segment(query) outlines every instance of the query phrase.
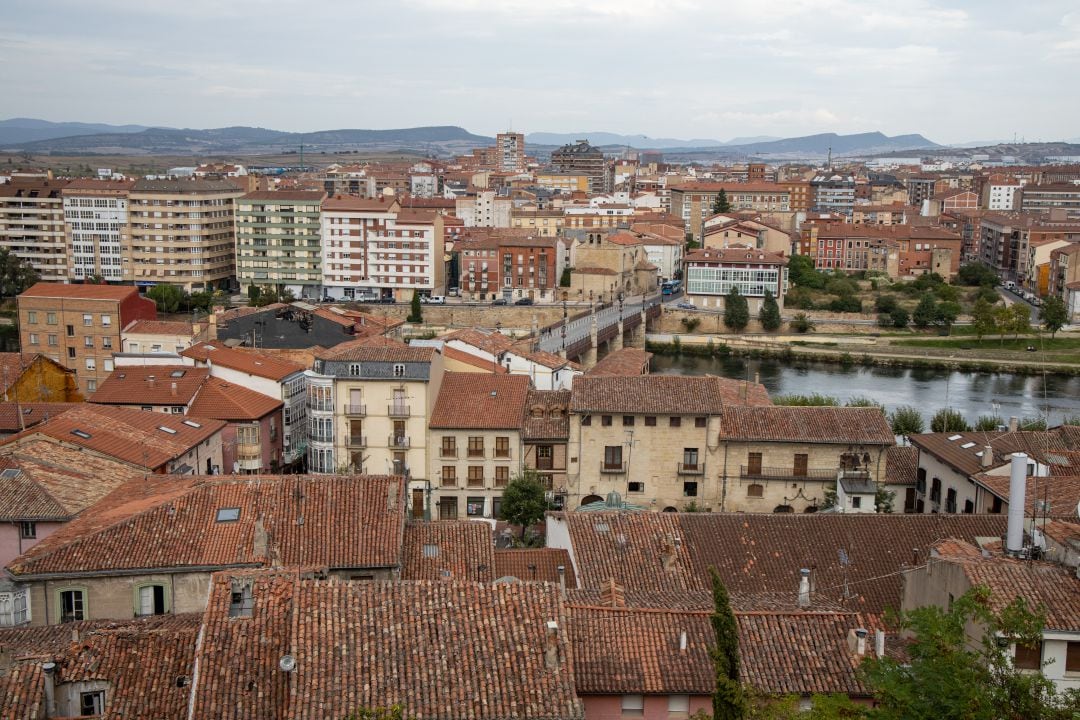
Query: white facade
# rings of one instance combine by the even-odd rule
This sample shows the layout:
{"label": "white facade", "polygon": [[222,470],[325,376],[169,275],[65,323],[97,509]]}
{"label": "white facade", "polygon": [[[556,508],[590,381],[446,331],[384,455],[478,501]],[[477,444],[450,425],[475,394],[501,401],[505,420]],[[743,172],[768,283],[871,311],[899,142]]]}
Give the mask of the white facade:
{"label": "white facade", "polygon": [[438,185],[438,179],[434,174],[428,173],[421,173],[410,175],[410,192],[414,197],[425,198],[432,198],[436,196]]}
{"label": "white facade", "polygon": [[1021,186],[1018,184],[1008,184],[996,185],[990,184],[988,194],[988,209],[993,210],[1010,211],[1015,209],[1015,194],[1019,191]]}
{"label": "white facade", "polygon": [[485,227],[510,228],[511,222],[512,202],[510,198],[499,196],[493,191],[481,191],[472,196],[456,196],[456,216],[461,219],[466,227]]}
{"label": "white facade", "polygon": [[682,268],[683,244],[678,242],[659,244],[652,244],[646,239],[644,246],[649,262],[658,268],[658,277],[669,279],[675,277],[675,273]]}
{"label": "white facade", "polygon": [[65,196],[63,201],[64,221],[68,232],[70,273],[72,280],[77,281],[99,274],[108,281],[119,281],[123,279],[122,257],[121,248],[127,241],[128,201],[127,196],[105,195],[101,196]]}

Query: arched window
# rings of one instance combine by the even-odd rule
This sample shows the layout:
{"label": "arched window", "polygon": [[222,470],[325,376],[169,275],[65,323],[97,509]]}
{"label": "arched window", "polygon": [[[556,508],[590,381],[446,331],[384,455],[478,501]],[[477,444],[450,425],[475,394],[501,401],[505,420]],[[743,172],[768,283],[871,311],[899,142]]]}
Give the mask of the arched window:
{"label": "arched window", "polygon": [[793,513],[794,511],[793,507],[789,505],[779,505],[774,508],[773,513]]}

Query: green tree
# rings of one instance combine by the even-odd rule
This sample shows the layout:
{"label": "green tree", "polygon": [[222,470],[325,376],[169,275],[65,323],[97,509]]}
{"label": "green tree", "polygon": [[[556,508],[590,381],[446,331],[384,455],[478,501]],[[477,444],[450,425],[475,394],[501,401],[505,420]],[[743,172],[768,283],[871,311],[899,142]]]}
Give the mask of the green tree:
{"label": "green tree", "polygon": [[936,315],[936,303],[933,296],[929,294],[924,294],[920,300],[912,315],[912,321],[915,326],[921,329],[925,329],[934,323]]}
{"label": "green tree", "polygon": [[899,305],[891,311],[889,316],[894,328],[904,328],[908,325],[910,318],[908,311]]}
{"label": "green tree", "polygon": [[1053,338],[1059,330],[1067,324],[1069,319],[1068,314],[1068,310],[1064,302],[1061,298],[1055,296],[1051,296],[1045,299],[1041,308],[1042,325],[1044,329],[1050,332]]}
{"label": "green tree", "polygon": [[831,312],[848,313],[861,313],[863,308],[860,300],[855,295],[844,295],[831,300],[828,307]]}
{"label": "green tree", "polygon": [[726,213],[731,212],[732,208],[727,196],[725,189],[721,188],[713,204],[712,209],[713,214]]}
{"label": "green tree", "polygon": [[949,301],[943,301],[936,304],[934,310],[934,324],[943,328],[951,328],[951,325],[956,321],[962,309],[958,303]]}
{"label": "green tree", "polygon": [[423,322],[421,302],[419,292],[415,289],[411,301],[410,312],[406,320],[411,323],[419,323]]}
{"label": "green tree", "polygon": [[0,297],[13,297],[20,294],[39,280],[40,275],[28,262],[14,253],[6,246],[0,246]]}
{"label": "green tree", "polygon": [[998,279],[996,274],[991,268],[984,264],[979,262],[973,262],[961,266],[958,271],[956,278],[958,284],[969,286],[985,286],[992,287],[997,284]]}
{"label": "green tree", "polygon": [[996,328],[996,324],[993,305],[980,296],[975,302],[972,309],[972,320],[973,328],[978,339],[981,342],[984,336],[993,332]]}
{"label": "green tree", "polygon": [[790,280],[794,285],[814,289],[823,289],[827,281],[826,276],[815,268],[812,258],[806,255],[795,255],[790,258],[788,266]]}
{"label": "green tree", "polygon": [[889,656],[868,658],[861,666],[864,681],[873,691],[876,706],[867,712],[869,720],[1065,720],[1080,711],[1080,695],[1074,692],[1058,693],[1053,682],[1040,673],[1032,673],[1013,667],[1010,655],[1010,643],[1032,646],[1040,643],[1044,617],[1043,611],[1030,609],[1021,598],[996,611],[985,586],[978,586],[951,602],[948,608],[930,604],[900,614],[899,629],[909,639],[905,646],[907,658],[902,661]]}
{"label": "green tree", "polygon": [[764,330],[771,332],[781,328],[782,320],[780,310],[777,301],[769,290],[766,290],[759,315],[759,320]]}
{"label": "green tree", "polygon": [[727,591],[716,569],[710,568],[714,606],[710,620],[717,644],[711,652],[715,668],[716,682],[713,698],[713,720],[738,720],[747,714],[747,704],[745,694],[740,681],[740,664],[738,630],[736,620],[731,607]]}
{"label": "green tree", "polygon": [[1018,334],[1030,332],[1031,328],[1030,319],[1030,310],[1026,303],[1017,302],[1009,307],[1010,315],[1010,329],[1014,336],[1014,340],[1018,338]]}
{"label": "green tree", "polygon": [[179,308],[184,299],[185,293],[180,287],[166,283],[155,285],[148,290],[146,294],[148,298],[154,300],[157,306],[158,312],[171,313],[175,313]]}
{"label": "green tree", "polygon": [[806,313],[797,313],[792,319],[789,324],[789,326],[794,332],[802,334],[812,331],[816,328],[815,323],[808,317]]}
{"label": "green tree", "polygon": [[839,406],[840,402],[836,397],[824,395],[816,392],[809,394],[787,394],[774,396],[772,399],[774,405],[785,406],[803,406],[832,407]]}
{"label": "green tree", "polygon": [[738,289],[734,284],[725,299],[724,318],[724,323],[727,328],[738,331],[742,330],[748,325],[750,318],[748,303],[745,297],[740,294]]}
{"label": "green tree", "polygon": [[885,294],[877,297],[875,301],[875,310],[880,313],[888,314],[893,312],[893,311],[898,305],[896,297],[890,294]]}
{"label": "green tree", "polygon": [[566,266],[563,270],[560,279],[560,287],[571,287],[572,268]]}
{"label": "green tree", "polygon": [[996,431],[998,427],[1005,423],[1001,417],[993,415],[981,415],[976,420],[974,427],[974,431],[987,432],[991,432]]}
{"label": "green tree", "polygon": [[261,295],[261,289],[258,285],[252,284],[248,286],[247,293],[249,301],[249,306],[258,308]]}
{"label": "green tree", "polygon": [[925,429],[925,424],[921,413],[917,408],[910,406],[899,406],[893,412],[889,414],[889,419],[892,431],[895,435],[908,436],[923,433]]}
{"label": "green tree", "polygon": [[960,412],[950,408],[942,408],[931,418],[931,431],[936,433],[945,432],[964,432],[972,430],[966,420]]}
{"label": "green tree", "polygon": [[543,519],[546,512],[549,508],[544,485],[539,474],[534,469],[524,468],[510,480],[502,495],[500,510],[500,518],[514,525],[521,525],[521,538],[523,542],[527,528]]}
{"label": "green tree", "polygon": [[1013,316],[1010,308],[1006,305],[1002,305],[994,307],[994,320],[996,329],[999,335],[1000,343],[1003,345],[1005,334],[1011,330],[1013,320]]}
{"label": "green tree", "polygon": [[1020,420],[1018,424],[1019,429],[1023,431],[1045,431],[1047,428],[1047,422],[1045,418],[1041,417],[1025,417]]}

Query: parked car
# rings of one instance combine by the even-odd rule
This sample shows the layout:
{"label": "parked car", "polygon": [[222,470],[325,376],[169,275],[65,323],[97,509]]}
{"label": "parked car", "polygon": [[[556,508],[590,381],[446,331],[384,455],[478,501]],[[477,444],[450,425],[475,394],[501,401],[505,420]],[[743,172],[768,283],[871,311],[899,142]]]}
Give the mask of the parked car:
{"label": "parked car", "polygon": [[493,306],[497,306],[506,305],[508,304],[506,299],[504,298],[496,298],[492,303]]}
{"label": "parked car", "polygon": [[528,297],[523,297],[515,302],[515,305],[524,306],[531,305],[535,304],[534,303],[533,299]]}
{"label": "parked car", "polygon": [[460,297],[461,295],[460,288],[455,287],[448,289],[448,296],[453,297]]}
{"label": "parked car", "polygon": [[428,304],[445,304],[446,300],[445,296],[434,295],[430,296],[421,296],[421,303]]}
{"label": "parked car", "polygon": [[697,309],[695,305],[689,302],[682,301],[675,304],[676,308],[687,310],[695,310]]}
{"label": "parked car", "polygon": [[393,304],[396,302],[393,296],[386,296],[379,299],[378,302],[384,304]]}

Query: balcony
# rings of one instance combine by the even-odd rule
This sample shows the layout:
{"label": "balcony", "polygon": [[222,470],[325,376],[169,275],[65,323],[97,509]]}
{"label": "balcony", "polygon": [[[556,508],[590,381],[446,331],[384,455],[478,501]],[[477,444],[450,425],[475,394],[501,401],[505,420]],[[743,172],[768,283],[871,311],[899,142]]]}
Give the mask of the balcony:
{"label": "balcony", "polygon": [[756,467],[740,466],[740,476],[746,478],[768,480],[835,480],[838,474],[838,469],[824,469],[781,467]]}
{"label": "balcony", "polygon": [[400,404],[392,404],[388,406],[388,416],[394,418],[406,418],[410,417],[410,408],[408,405]]}
{"label": "balcony", "polygon": [[507,460],[511,459],[511,451],[508,449],[501,449],[497,448],[494,450],[493,457],[496,459],[502,459]]}
{"label": "balcony", "polygon": [[681,462],[677,464],[677,474],[682,475],[704,475],[705,467],[704,463],[683,463]]}
{"label": "balcony", "polygon": [[395,436],[393,435],[388,437],[388,447],[395,449],[409,449],[410,445],[410,438],[407,436]]}
{"label": "balcony", "polygon": [[456,447],[441,447],[439,457],[442,458],[456,459],[458,456],[458,451]]}
{"label": "balcony", "polygon": [[603,474],[614,474],[625,473],[627,470],[627,463],[623,462],[619,463],[602,462],[600,466],[600,472]]}
{"label": "balcony", "polygon": [[236,448],[236,460],[241,470],[259,470],[262,466],[262,449],[260,443],[237,443]]}
{"label": "balcony", "polygon": [[468,477],[466,488],[472,488],[476,489],[485,487],[485,478],[482,476],[478,477]]}
{"label": "balcony", "polygon": [[360,404],[346,404],[344,407],[344,414],[347,416],[366,416],[366,405]]}
{"label": "balcony", "polygon": [[349,447],[358,448],[367,448],[367,443],[366,436],[360,435],[350,435],[348,438],[347,443]]}
{"label": "balcony", "polygon": [[475,448],[471,447],[467,449],[467,458],[485,458],[485,452],[483,447]]}

